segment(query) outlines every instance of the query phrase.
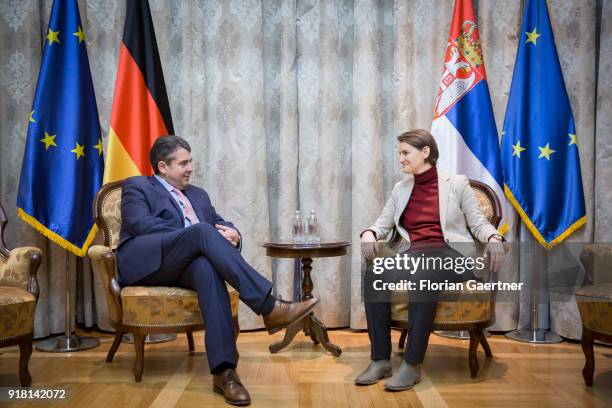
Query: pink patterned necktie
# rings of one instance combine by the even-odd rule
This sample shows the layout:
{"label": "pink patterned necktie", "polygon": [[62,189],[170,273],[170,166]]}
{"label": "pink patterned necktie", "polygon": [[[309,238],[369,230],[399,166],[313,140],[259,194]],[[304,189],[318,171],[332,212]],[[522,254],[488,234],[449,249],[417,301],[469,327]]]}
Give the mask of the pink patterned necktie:
{"label": "pink patterned necktie", "polygon": [[179,203],[180,201],[185,216],[189,221],[191,225],[198,223],[198,219],[192,206],[189,200],[185,196],[181,190],[174,188],[172,191],[176,193],[179,198]]}

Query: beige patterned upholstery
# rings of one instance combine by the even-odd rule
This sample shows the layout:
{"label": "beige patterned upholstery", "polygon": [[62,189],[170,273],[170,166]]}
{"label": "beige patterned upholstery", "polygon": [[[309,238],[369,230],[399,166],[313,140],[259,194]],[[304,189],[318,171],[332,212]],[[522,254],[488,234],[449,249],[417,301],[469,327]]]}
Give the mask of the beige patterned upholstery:
{"label": "beige patterned upholstery", "polygon": [[100,215],[105,225],[105,232],[107,235],[108,242],[111,249],[116,249],[119,243],[119,239],[121,224],[121,188],[117,188],[110,191],[104,196],[102,204],[102,211]]}
{"label": "beige patterned upholstery", "polygon": [[[491,291],[466,291],[445,291],[443,295],[447,300],[439,300],[434,321],[434,325],[441,325],[467,323],[487,323],[491,318]],[[408,321],[408,303],[405,301],[394,301],[391,306],[392,320],[401,321],[403,320]],[[394,298],[401,296],[407,298],[408,294],[402,292],[393,295]]]}
{"label": "beige patterned upholstery", "polygon": [[37,300],[35,296],[26,290],[15,287],[5,286],[0,286],[0,340],[4,340],[13,337],[25,335],[33,332],[34,328],[34,314]]}
{"label": "beige patterned upholstery", "polygon": [[41,259],[41,251],[34,247],[22,247],[9,250],[4,241],[4,232],[7,222],[4,209],[0,203],[0,347],[19,345],[20,350],[19,369],[19,375],[21,386],[30,386],[32,381],[28,366],[32,350],[35,311],[39,293],[37,274]]}
{"label": "beige patterned upholstery", "polygon": [[32,264],[35,258],[40,260],[41,252],[37,247],[19,247],[10,251],[8,257],[0,256],[0,341],[15,337],[33,333],[34,315],[38,292],[38,284],[32,276]]}
{"label": "beige patterned upholstery", "polygon": [[576,292],[576,298],[582,321],[582,326],[596,332],[612,336],[612,283],[601,284],[583,287]]}
{"label": "beige patterned upholstery", "polygon": [[479,202],[481,208],[487,220],[491,221],[494,216],[494,211],[492,203],[488,196],[481,190],[476,188],[473,188],[474,193]]}
{"label": "beige patterned upholstery", "polygon": [[11,286],[27,290],[30,279],[30,271],[32,256],[36,255],[40,256],[41,252],[38,248],[32,247],[19,247],[10,251],[8,258],[4,258],[0,256],[0,285],[5,286]]}
{"label": "beige patterned upholstery", "polygon": [[[129,286],[121,289],[121,300],[123,307],[123,323],[127,325],[140,326],[154,325],[159,326],[177,326],[203,323],[198,302],[197,293],[193,290],[175,287],[161,287]],[[238,293],[232,288],[229,295],[232,302],[232,313],[237,312]]]}

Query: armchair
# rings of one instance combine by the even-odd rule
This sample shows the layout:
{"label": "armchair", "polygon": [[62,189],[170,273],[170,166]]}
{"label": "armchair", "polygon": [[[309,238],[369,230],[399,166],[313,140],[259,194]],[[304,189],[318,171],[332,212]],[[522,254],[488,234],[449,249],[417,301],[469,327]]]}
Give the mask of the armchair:
{"label": "armchair", "polygon": [[[589,387],[593,385],[593,380],[595,364],[593,346],[595,339],[612,343],[612,282],[599,282],[595,284],[583,287],[576,291],[576,299],[582,322],[582,335],[581,344],[585,357],[585,365],[583,369],[583,376],[585,383]],[[586,270],[587,275],[595,281],[597,269],[604,270],[609,270],[612,260],[612,248],[608,245],[602,245],[590,244],[585,247],[581,254],[581,260]]]}
{"label": "armchair", "polygon": [[[116,331],[113,343],[105,360],[111,363],[125,333],[133,333],[136,356],[133,371],[136,383],[141,381],[144,365],[144,341],[147,334],[158,333],[186,333],[190,352],[194,351],[193,331],[204,330],[204,323],[202,319],[196,292],[192,290],[178,287],[136,286],[119,287],[114,251],[119,243],[119,235],[121,224],[121,203],[122,181],[105,184],[98,192],[94,202],[94,217],[98,226],[103,233],[104,245],[96,245],[89,248],[88,255],[92,261],[92,267],[95,273],[101,276],[105,290],[105,296],[109,311],[109,318]],[[235,338],[239,334],[238,315],[239,296],[235,289],[229,288]]]}
{"label": "armchair", "polygon": [[37,273],[41,260],[41,250],[34,247],[20,247],[9,251],[4,240],[4,232],[7,220],[3,207],[0,204],[0,347],[19,345],[20,349],[19,374],[21,386],[30,386],[32,381],[28,368],[29,359],[32,353],[32,345],[34,329],[34,315],[39,293],[39,286],[37,278]]}

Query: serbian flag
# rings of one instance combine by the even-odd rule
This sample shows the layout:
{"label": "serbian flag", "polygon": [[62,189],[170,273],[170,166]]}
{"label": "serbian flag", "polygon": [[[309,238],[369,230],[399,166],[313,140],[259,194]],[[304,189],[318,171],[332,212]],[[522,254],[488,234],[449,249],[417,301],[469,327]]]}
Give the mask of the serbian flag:
{"label": "serbian flag", "polygon": [[127,6],[123,37],[120,47],[119,63],[109,133],[104,179],[105,183],[137,175],[152,175],[153,171],[148,159],[148,152],[155,140],[160,136],[174,133],[170,109],[148,0],[131,0],[126,2]]}
{"label": "serbian flag", "polygon": [[[438,145],[440,155],[437,167],[450,174],[463,174],[469,178],[483,182],[492,188],[502,203],[502,209],[505,204],[498,136],[487,83],[482,49],[473,9],[472,0],[456,0],[437,98],[431,132]],[[507,220],[503,217],[498,230],[503,234],[508,230]]]}

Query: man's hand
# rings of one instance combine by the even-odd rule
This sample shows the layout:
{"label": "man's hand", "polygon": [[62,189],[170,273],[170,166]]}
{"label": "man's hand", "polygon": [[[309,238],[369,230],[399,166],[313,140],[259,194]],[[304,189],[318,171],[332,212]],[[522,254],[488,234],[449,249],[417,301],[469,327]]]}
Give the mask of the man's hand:
{"label": "man's hand", "polygon": [[365,231],[362,235],[361,240],[361,246],[362,254],[366,260],[370,260],[374,258],[376,254],[375,249],[376,238],[373,232],[369,231]]}
{"label": "man's hand", "polygon": [[240,236],[238,232],[234,229],[223,225],[217,224],[215,224],[215,227],[223,237],[227,239],[233,246],[237,246],[240,240]]}
{"label": "man's hand", "polygon": [[493,272],[499,272],[504,261],[505,257],[505,251],[503,243],[499,239],[495,237],[491,237],[485,248],[484,253],[485,258],[487,258],[489,262],[489,270]]}

